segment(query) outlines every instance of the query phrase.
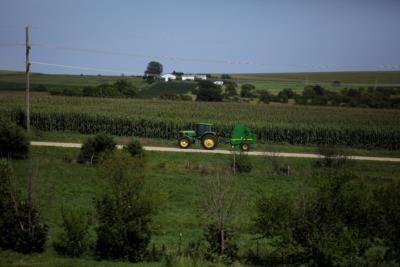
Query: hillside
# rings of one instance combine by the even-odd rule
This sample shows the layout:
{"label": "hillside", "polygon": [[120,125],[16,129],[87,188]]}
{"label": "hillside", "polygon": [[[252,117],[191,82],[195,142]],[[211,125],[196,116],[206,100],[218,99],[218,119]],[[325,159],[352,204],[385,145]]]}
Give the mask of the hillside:
{"label": "hillside", "polygon": [[[303,73],[263,73],[231,74],[231,77],[240,85],[246,83],[254,84],[259,89],[267,89],[273,92],[286,88],[291,88],[297,91],[301,91],[306,84],[320,84],[329,89],[335,89],[345,87],[362,87],[378,85],[378,86],[389,85],[400,85],[400,71],[377,71],[375,72],[325,72]],[[44,85],[44,89],[59,87],[72,87],[95,86],[104,83],[112,83],[123,78],[127,80],[139,88],[145,87],[145,82],[141,77],[121,76],[105,76],[83,75],[70,75],[33,73],[30,77],[31,85],[32,90],[40,89],[39,85]],[[21,90],[25,89],[25,76],[24,72],[0,70],[0,90]],[[221,74],[212,74],[213,79],[218,79]],[[340,82],[333,86],[333,81]],[[149,95],[154,95],[152,91]]]}

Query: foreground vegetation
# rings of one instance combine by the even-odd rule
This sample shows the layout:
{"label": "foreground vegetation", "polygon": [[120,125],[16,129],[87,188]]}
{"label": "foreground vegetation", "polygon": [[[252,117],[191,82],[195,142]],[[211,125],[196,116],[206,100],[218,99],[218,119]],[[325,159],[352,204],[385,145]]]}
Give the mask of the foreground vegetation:
{"label": "foreground vegetation", "polygon": [[[167,202],[154,219],[152,226],[153,237],[152,241],[159,250],[164,245],[174,251],[178,251],[180,233],[182,233],[181,249],[188,247],[191,242],[195,241],[203,236],[202,225],[198,220],[198,206],[205,194],[203,190],[209,177],[214,177],[215,169],[219,167],[229,166],[230,156],[219,155],[185,154],[147,152],[148,167],[146,173],[146,186],[160,190]],[[42,257],[21,257],[28,266],[38,260],[45,266],[46,262],[72,262],[79,265],[79,261],[62,260],[52,252],[51,245],[61,231],[62,216],[60,207],[69,208],[78,208],[90,214],[94,215],[93,197],[97,196],[104,188],[104,180],[97,177],[98,169],[75,163],[79,153],[78,149],[46,148],[32,147],[31,160],[14,161],[13,165],[21,188],[25,188],[25,182],[30,170],[29,165],[36,163],[39,171],[35,183],[35,198],[42,211],[44,219],[49,226],[49,237],[46,247],[47,252]],[[256,197],[264,195],[272,197],[289,194],[294,196],[309,191],[314,187],[311,177],[313,160],[303,159],[276,159],[255,157],[250,159],[253,166],[251,173],[237,174],[235,187],[240,191],[240,202],[233,222],[237,242],[239,246],[239,254],[245,255],[248,248],[252,248],[255,253],[257,244],[253,231],[249,228],[256,213]],[[375,187],[384,184],[389,184],[398,179],[398,163],[382,163],[358,162],[353,169],[366,185]],[[7,259],[10,265],[17,263],[20,256],[16,254],[2,253],[1,258]],[[283,167],[289,165],[291,170],[290,177],[284,172],[280,172],[278,165]],[[260,245],[261,250],[268,249],[269,245],[263,241]],[[81,261],[81,265],[90,264],[86,261]]]}

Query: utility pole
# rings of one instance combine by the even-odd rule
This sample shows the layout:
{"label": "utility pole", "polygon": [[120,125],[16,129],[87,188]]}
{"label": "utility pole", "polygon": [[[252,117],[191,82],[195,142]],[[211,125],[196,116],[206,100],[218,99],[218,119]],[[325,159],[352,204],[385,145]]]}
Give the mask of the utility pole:
{"label": "utility pole", "polygon": [[30,129],[30,82],[29,78],[30,70],[30,62],[29,58],[30,48],[31,48],[29,42],[29,26],[26,26],[25,30],[26,36],[26,128],[28,132]]}

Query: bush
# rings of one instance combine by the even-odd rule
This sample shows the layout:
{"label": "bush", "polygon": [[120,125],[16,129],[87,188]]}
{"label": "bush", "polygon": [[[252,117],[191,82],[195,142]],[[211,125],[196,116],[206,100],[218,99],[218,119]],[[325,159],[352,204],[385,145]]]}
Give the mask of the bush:
{"label": "bush", "polygon": [[136,157],[132,157],[124,151],[120,151],[111,155],[108,159],[104,161],[100,169],[109,186],[107,191],[97,198],[95,203],[98,222],[99,224],[96,230],[97,235],[96,250],[97,256],[102,259],[121,259],[136,262],[143,260],[151,236],[150,225],[153,215],[158,207],[156,206],[157,196],[144,189],[144,161]]}
{"label": "bush", "polygon": [[111,136],[104,133],[100,133],[92,138],[88,138],[83,145],[80,151],[78,158],[78,162],[87,164],[92,165],[97,163],[103,159],[108,154],[114,151],[116,143]]}
{"label": "bush", "polygon": [[238,257],[237,252],[238,254],[238,247],[235,242],[230,231],[226,230],[224,232],[224,240],[225,238],[224,247],[224,254],[222,255],[220,254],[221,250],[221,240],[220,231],[217,225],[211,223],[207,228],[207,232],[205,233],[204,238],[207,241],[209,245],[208,249],[205,254],[206,259],[213,261],[221,260],[225,264],[230,264]]}
{"label": "bush", "polygon": [[7,120],[0,118],[0,157],[4,158],[23,159],[28,157],[29,153],[29,142],[22,128],[11,122]]}
{"label": "bush", "polygon": [[62,222],[63,231],[58,238],[53,244],[55,251],[61,255],[73,257],[78,257],[85,253],[89,246],[88,235],[89,225],[88,218],[82,212],[78,210],[74,210],[66,211],[63,208],[62,212],[62,216],[63,224]]}
{"label": "bush", "polygon": [[236,172],[241,173],[249,173],[252,169],[252,165],[249,159],[249,157],[248,155],[240,154],[233,157],[232,158],[230,164],[230,165],[233,170],[234,168]]}
{"label": "bush", "polygon": [[133,139],[125,148],[131,155],[135,157],[136,156],[143,157],[144,152],[143,149],[143,148],[139,140],[137,139]]}
{"label": "bush", "polygon": [[199,81],[198,84],[198,88],[196,101],[213,101],[218,102],[222,101],[222,94],[221,96],[222,91],[221,86],[215,84],[209,81]]}
{"label": "bush", "polygon": [[31,200],[23,198],[21,193],[13,187],[11,182],[14,172],[9,162],[5,160],[0,160],[0,244],[0,248],[5,249],[10,249],[22,253],[42,252],[46,241],[48,229],[47,225],[43,223],[39,212],[34,206]]}

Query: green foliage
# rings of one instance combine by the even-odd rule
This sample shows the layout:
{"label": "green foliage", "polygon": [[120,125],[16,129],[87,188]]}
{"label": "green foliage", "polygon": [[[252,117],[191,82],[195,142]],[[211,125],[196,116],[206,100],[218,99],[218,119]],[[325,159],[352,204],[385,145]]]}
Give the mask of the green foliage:
{"label": "green foliage", "polygon": [[58,238],[53,244],[55,251],[61,255],[72,257],[79,257],[86,252],[90,245],[88,236],[89,228],[89,220],[87,215],[80,210],[68,210],[62,209],[62,225],[63,231]]}
{"label": "green foliage", "polygon": [[218,102],[222,101],[222,94],[221,96],[222,91],[221,87],[218,85],[216,85],[212,82],[205,80],[200,80],[202,81],[198,81],[198,88],[196,101],[207,101]]}
{"label": "green foliage", "polygon": [[10,121],[0,117],[0,158],[7,158],[20,159],[27,158],[29,154],[29,142],[23,129]]}
{"label": "green foliage", "polygon": [[114,151],[116,143],[111,136],[104,133],[100,133],[95,136],[86,140],[83,144],[81,148],[80,152],[78,156],[78,162],[87,164],[91,165],[96,164],[113,151]]}
{"label": "green foliage", "polygon": [[235,169],[235,172],[242,173],[247,173],[251,172],[252,168],[252,165],[248,155],[242,154],[238,154],[231,158],[230,163],[230,167],[233,169]]}
{"label": "green foliage", "polygon": [[318,84],[314,86],[306,86],[303,91],[302,95],[297,95],[295,98],[297,104],[308,105],[326,105],[341,106],[360,107],[383,108],[399,108],[400,106],[398,99],[400,95],[400,87],[375,87],[377,88],[370,87],[366,90],[363,88],[345,88],[339,92],[326,90]]}
{"label": "green foliage", "polygon": [[52,88],[49,91],[51,95],[79,96],[103,97],[112,98],[119,98],[126,97],[131,98],[136,97],[138,93],[138,89],[125,79],[120,79],[122,80],[118,80],[113,84],[104,83],[96,86],[85,86],[81,88],[79,87]]}
{"label": "green foliage", "polygon": [[258,92],[257,94],[256,87],[254,85],[250,84],[243,84],[241,88],[241,97],[250,98],[254,97],[258,97]]}
{"label": "green foliage", "polygon": [[[316,188],[314,192],[302,193],[298,196],[280,195],[260,198],[257,203],[258,215],[255,220],[255,224],[260,234],[273,240],[274,251],[266,258],[252,259],[263,264],[305,264],[313,266],[364,266],[371,262],[390,263],[398,259],[398,245],[391,241],[398,238],[398,222],[393,222],[399,218],[400,212],[394,207],[400,203],[399,196],[388,192],[388,188],[383,188],[375,192],[356,179],[348,165],[334,158],[334,162],[326,161],[317,165],[322,171],[318,173]],[[326,154],[331,155],[338,154],[331,148],[325,148]],[[391,223],[385,224],[386,215],[394,219]],[[380,201],[382,195],[386,195],[384,203]],[[392,237],[385,235],[390,231]],[[396,193],[399,188],[395,183]],[[384,209],[389,205],[388,211]],[[392,204],[386,203],[390,200]]]}
{"label": "green foliage", "polygon": [[135,138],[131,140],[125,148],[130,154],[132,156],[137,156],[141,158],[144,156],[144,151],[142,146],[139,140]]}
{"label": "green foliage", "polygon": [[0,215],[0,248],[5,249],[10,249],[21,253],[28,254],[36,252],[42,252],[46,241],[48,228],[46,224],[43,223],[40,213],[34,206],[31,199],[24,198],[20,192],[14,188],[11,180],[13,179],[14,172],[9,162],[5,160],[0,160]]}
{"label": "green foliage", "polygon": [[208,242],[209,245],[207,250],[204,255],[207,260],[215,262],[216,261],[222,260],[224,264],[231,264],[234,260],[238,258],[238,248],[232,235],[228,230],[224,230],[224,253],[225,254],[221,255],[221,233],[217,225],[211,224],[207,226],[207,230],[204,236],[204,240]]}
{"label": "green foliage", "polygon": [[185,94],[190,92],[194,89],[196,88],[196,83],[192,81],[172,81],[167,83],[163,81],[157,81],[159,82],[154,82],[150,87],[140,92],[140,96],[145,97],[153,97],[162,96],[166,94]]}
{"label": "green foliage", "polygon": [[263,103],[268,104],[274,99],[273,95],[270,94],[269,91],[265,90],[260,90],[258,91],[259,97],[259,101]]}
{"label": "green foliage", "polygon": [[163,71],[163,65],[160,63],[156,61],[152,61],[150,62],[149,62],[146,69],[144,73],[144,78],[148,83],[152,83]]}
{"label": "green foliage", "polygon": [[124,151],[120,151],[109,157],[101,166],[101,174],[106,180],[110,189],[101,196],[97,198],[95,204],[99,225],[96,230],[97,234],[96,253],[99,258],[104,259],[124,259],[133,262],[141,261],[144,257],[151,236],[150,225],[153,215],[157,209],[156,196],[149,192],[144,190],[144,160],[137,157],[132,157]]}

